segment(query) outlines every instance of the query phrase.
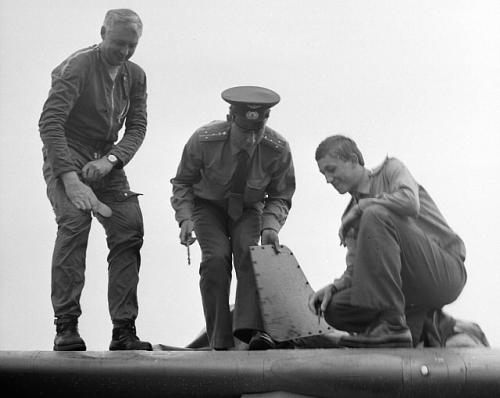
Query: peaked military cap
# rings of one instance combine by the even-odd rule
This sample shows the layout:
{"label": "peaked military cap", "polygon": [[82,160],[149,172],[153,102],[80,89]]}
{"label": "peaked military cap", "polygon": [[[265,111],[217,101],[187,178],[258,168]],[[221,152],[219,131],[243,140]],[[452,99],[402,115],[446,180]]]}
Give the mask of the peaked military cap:
{"label": "peaked military cap", "polygon": [[230,109],[232,114],[236,115],[237,124],[246,129],[257,129],[264,126],[264,122],[268,117],[272,107],[279,103],[280,97],[276,92],[262,87],[252,86],[239,86],[224,90],[221,95],[223,99],[231,105]]}

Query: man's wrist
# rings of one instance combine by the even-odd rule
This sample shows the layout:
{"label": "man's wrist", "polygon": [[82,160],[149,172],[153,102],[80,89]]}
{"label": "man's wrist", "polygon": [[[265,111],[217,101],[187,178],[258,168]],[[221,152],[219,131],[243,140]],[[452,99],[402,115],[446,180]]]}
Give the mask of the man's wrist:
{"label": "man's wrist", "polygon": [[76,171],[72,171],[68,172],[60,174],[60,178],[63,182],[65,185],[71,183],[80,182],[80,180]]}
{"label": "man's wrist", "polygon": [[111,162],[111,164],[113,168],[118,165],[120,161],[119,160],[114,154],[108,154],[106,157],[106,158],[110,164]]}

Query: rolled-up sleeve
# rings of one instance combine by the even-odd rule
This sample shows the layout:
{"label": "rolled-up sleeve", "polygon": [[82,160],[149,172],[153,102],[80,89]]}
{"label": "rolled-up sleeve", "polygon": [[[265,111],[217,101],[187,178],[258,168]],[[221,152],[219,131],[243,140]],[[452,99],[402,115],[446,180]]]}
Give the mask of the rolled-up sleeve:
{"label": "rolled-up sleeve", "polygon": [[[378,204],[400,215],[414,217],[418,215],[420,210],[419,189],[418,184],[404,164],[398,160],[394,159],[386,159],[386,166],[384,169],[384,178],[377,179],[378,183],[383,184],[377,191],[383,191],[374,197],[367,200],[367,204]],[[373,183],[377,183],[375,180]]]}

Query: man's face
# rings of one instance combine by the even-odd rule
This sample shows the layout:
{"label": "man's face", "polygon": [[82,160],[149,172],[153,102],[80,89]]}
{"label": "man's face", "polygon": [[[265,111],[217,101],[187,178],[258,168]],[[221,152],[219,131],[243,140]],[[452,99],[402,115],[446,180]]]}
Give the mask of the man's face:
{"label": "man's face", "polygon": [[332,185],[340,194],[344,194],[348,192],[353,192],[354,188],[357,186],[359,177],[357,172],[356,174],[357,164],[350,161],[345,161],[341,159],[336,155],[332,154],[328,154],[317,161],[319,170],[325,177],[327,183]]}
{"label": "man's face", "polygon": [[101,50],[104,60],[108,65],[115,66],[119,66],[132,57],[138,44],[140,36],[133,25],[119,23],[114,25],[111,29],[102,28],[101,33],[102,41],[100,45]]}
{"label": "man's face", "polygon": [[237,124],[235,120],[233,120],[231,128],[231,135],[233,142],[237,146],[242,149],[247,150],[258,145],[262,139],[265,129],[265,124],[259,129],[251,130],[243,127]]}

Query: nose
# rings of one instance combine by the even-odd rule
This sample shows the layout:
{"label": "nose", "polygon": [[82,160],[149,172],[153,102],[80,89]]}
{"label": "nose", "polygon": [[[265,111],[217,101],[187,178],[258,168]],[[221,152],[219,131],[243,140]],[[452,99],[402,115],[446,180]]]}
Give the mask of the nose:
{"label": "nose", "polygon": [[325,174],[325,178],[327,183],[330,184],[334,181],[334,177],[330,174],[326,173],[328,174]]}
{"label": "nose", "polygon": [[252,145],[254,145],[256,141],[255,137],[255,133],[256,134],[254,130],[252,130],[247,133],[247,141]]}
{"label": "nose", "polygon": [[129,53],[130,49],[128,45],[124,45],[120,47],[120,54],[125,58]]}

